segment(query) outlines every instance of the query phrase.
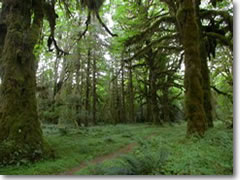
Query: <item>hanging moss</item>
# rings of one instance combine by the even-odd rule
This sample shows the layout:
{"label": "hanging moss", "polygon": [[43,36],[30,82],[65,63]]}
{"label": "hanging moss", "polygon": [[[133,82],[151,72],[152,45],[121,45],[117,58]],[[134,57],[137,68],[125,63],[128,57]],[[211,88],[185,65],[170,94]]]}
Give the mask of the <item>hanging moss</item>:
{"label": "hanging moss", "polygon": [[105,0],[81,0],[81,3],[84,8],[88,8],[89,10],[94,12],[98,12],[101,7],[103,4]]}

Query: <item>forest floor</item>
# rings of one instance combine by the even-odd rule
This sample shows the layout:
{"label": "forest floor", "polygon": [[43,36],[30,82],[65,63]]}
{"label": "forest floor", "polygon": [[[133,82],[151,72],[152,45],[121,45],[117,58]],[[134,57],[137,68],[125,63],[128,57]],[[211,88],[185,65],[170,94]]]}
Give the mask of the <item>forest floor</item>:
{"label": "forest floor", "polygon": [[[137,142],[133,142],[117,150],[116,151],[105,155],[99,156],[95,158],[87,163],[83,163],[79,165],[79,166],[69,170],[63,173],[62,175],[73,175],[78,172],[87,167],[90,165],[95,165],[99,163],[101,163],[108,160],[112,160],[112,159],[120,157],[122,155],[128,154],[128,153],[132,152],[134,148],[138,145]],[[150,136],[144,137],[148,139],[155,135],[157,133],[152,133]]]}
{"label": "forest floor", "polygon": [[231,175],[233,172],[233,133],[232,129],[226,129],[222,122],[217,122],[215,127],[207,132],[204,138],[200,139],[195,137],[189,138],[185,138],[186,127],[186,123],[170,125],[165,125],[162,127],[145,124],[109,125],[91,127],[87,128],[62,130],[52,125],[44,125],[43,130],[45,138],[50,145],[56,150],[56,159],[44,160],[33,164],[27,163],[16,166],[0,167],[0,174],[5,175],[99,175],[149,174],[148,175],[162,174],[166,175],[189,174],[197,175],[202,174],[206,174],[210,175],[217,174]]}

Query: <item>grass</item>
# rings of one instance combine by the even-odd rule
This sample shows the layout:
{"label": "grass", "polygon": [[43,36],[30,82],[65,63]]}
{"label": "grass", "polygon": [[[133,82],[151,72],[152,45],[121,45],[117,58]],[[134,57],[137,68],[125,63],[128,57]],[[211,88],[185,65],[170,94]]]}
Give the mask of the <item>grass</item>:
{"label": "grass", "polygon": [[56,153],[56,158],[51,160],[43,160],[39,162],[33,164],[29,164],[18,166],[11,166],[0,168],[0,174],[5,175],[49,175],[58,174],[77,166],[82,162],[86,162],[98,156],[110,153],[132,142],[135,142],[137,138],[142,138],[151,134],[157,130],[158,128],[155,126],[146,125],[142,124],[132,125],[123,125],[113,125],[99,126],[84,128],[78,130],[74,129],[70,129],[63,133],[59,131],[57,127],[49,125],[50,126],[44,126],[43,130],[45,138],[50,145],[55,149]]}
{"label": "grass", "polygon": [[[232,129],[226,129],[224,125],[220,123],[216,123],[216,127],[207,131],[204,138],[198,138],[194,137],[190,138],[185,137],[186,124],[171,126],[167,126],[159,128],[159,134],[149,140],[143,139],[139,141],[139,145],[137,149],[126,157],[121,157],[116,159],[103,162],[102,164],[92,165],[77,172],[76,175],[82,175],[93,174],[98,175],[102,174],[109,175],[133,174],[160,175],[233,175],[233,133]],[[163,158],[158,160],[160,154],[166,154],[159,158]]]}
{"label": "grass", "polygon": [[[48,126],[44,128],[45,138],[56,151],[57,158],[53,160],[44,160],[34,164],[30,164],[19,166],[11,166],[0,169],[0,174],[23,175],[36,175],[59,174],[77,166],[83,162],[87,162],[99,156],[113,152],[126,145],[132,142],[138,142],[138,146],[132,152],[127,155],[112,159],[96,165],[92,164],[74,174],[79,175],[87,175],[91,174],[102,175],[144,174],[151,175],[233,175],[233,129],[227,129],[223,123],[216,122],[215,127],[207,131],[204,138],[191,137],[186,139],[186,123],[176,124],[172,126],[166,125],[162,127],[152,126],[144,124],[126,125],[114,125],[98,126],[76,130],[67,130],[67,132],[61,133],[55,127]],[[145,138],[154,133],[154,136],[150,138]]]}

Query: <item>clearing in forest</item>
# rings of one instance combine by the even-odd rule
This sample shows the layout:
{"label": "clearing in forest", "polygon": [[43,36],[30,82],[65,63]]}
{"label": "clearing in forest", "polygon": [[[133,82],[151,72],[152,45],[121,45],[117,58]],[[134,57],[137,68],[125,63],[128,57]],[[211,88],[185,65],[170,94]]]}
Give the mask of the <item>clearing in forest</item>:
{"label": "clearing in forest", "polygon": [[50,160],[44,160],[34,164],[28,164],[17,166],[7,167],[0,170],[0,174],[22,174],[47,175],[45,174],[60,175],[62,174],[67,175],[122,175],[145,174],[151,175],[164,174],[192,174],[196,175],[203,174],[232,174],[233,168],[233,163],[232,140],[233,136],[232,129],[226,129],[223,123],[218,122],[215,128],[208,131],[203,139],[194,138],[186,138],[185,134],[186,124],[164,125],[163,127],[144,124],[112,125],[98,126],[86,128],[79,130],[73,130],[64,132],[57,130],[55,126],[44,126],[44,132],[45,136],[48,141],[56,150],[57,158]]}

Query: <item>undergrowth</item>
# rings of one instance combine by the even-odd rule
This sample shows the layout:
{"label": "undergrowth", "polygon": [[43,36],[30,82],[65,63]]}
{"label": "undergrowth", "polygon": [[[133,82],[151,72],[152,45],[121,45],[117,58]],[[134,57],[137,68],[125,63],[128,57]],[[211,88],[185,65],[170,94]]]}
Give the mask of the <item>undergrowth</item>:
{"label": "undergrowth", "polygon": [[105,175],[233,175],[233,133],[232,129],[228,129],[222,124],[216,123],[216,127],[207,131],[203,139],[195,137],[188,138],[185,136],[186,124],[176,125],[173,127],[168,126],[160,128],[158,135],[150,139],[141,138],[137,141],[139,145],[133,152],[113,160],[107,160],[101,164],[93,165],[89,165],[89,167],[77,172],[78,175],[84,174]]}
{"label": "undergrowth", "polygon": [[15,165],[7,166],[0,167],[0,174],[5,175],[38,175],[57,174],[61,174],[61,173],[77,166],[81,163],[86,162],[98,156],[106,154],[113,152],[122,147],[134,141],[138,137],[144,137],[150,134],[158,128],[154,126],[150,126],[142,124],[130,125],[113,125],[97,126],[85,128],[74,129],[70,127],[63,127],[59,128],[58,126],[44,124],[43,127],[44,138],[48,143],[55,151],[56,158],[52,159],[44,159],[35,163],[26,162]]}
{"label": "undergrowth", "polygon": [[[79,166],[81,163],[90,161],[96,157],[116,151],[127,144],[134,142],[138,142],[138,146],[131,152],[114,159],[106,160],[102,163],[98,164],[89,164],[89,166],[76,172],[77,175],[160,175],[233,175],[233,130],[228,128],[222,123],[216,122],[214,128],[208,130],[203,138],[192,137],[188,139],[185,135],[186,129],[186,124],[176,124],[172,126],[164,125],[163,127],[151,126],[142,124],[134,125],[116,125],[98,126],[86,128],[74,129],[69,128],[61,129],[55,126],[47,126],[43,128],[46,141],[55,149],[56,159],[43,160],[36,163],[24,163],[17,166],[0,167],[0,174],[19,174],[24,175],[29,174],[33,175],[60,174],[72,168]],[[152,138],[146,138],[153,134]]]}

